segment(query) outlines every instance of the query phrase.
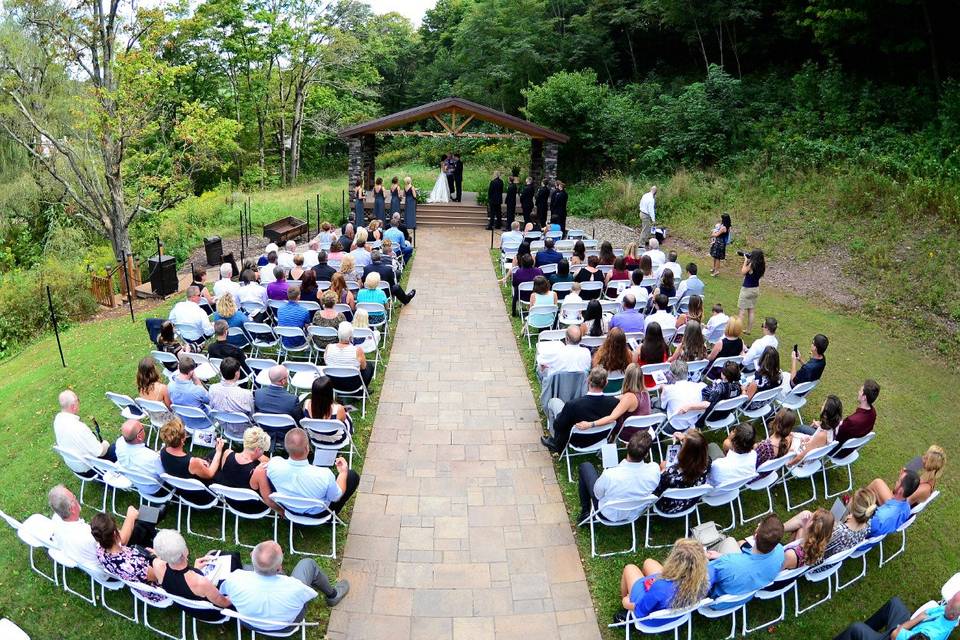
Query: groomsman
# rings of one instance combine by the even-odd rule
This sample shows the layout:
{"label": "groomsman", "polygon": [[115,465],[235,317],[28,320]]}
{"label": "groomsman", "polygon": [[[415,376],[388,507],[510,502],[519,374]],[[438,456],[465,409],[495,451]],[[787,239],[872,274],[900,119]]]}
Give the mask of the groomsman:
{"label": "groomsman", "polygon": [[463,163],[459,154],[455,153],[453,157],[454,159],[454,183],[456,191],[456,196],[453,201],[459,202],[462,200],[463,165]]}
{"label": "groomsman", "polygon": [[536,193],[535,199],[538,221],[538,228],[546,227],[548,203],[552,194],[545,177]]}
{"label": "groomsman", "polygon": [[525,184],[520,195],[520,202],[524,224],[529,223],[534,206],[534,202],[535,190],[532,177],[528,176],[525,180]]}
{"label": "groomsman", "polygon": [[495,171],[488,188],[488,221],[487,230],[491,230],[502,226],[502,207],[504,188],[503,182],[500,176],[500,171]]}
{"label": "groomsman", "polygon": [[568,195],[564,188],[564,183],[558,179],[556,182],[556,188],[550,200],[551,223],[558,224],[563,232],[566,233],[566,227],[567,203]]}
{"label": "groomsman", "polygon": [[508,231],[515,219],[518,193],[518,177],[512,174],[509,178],[509,185],[506,192],[506,211],[507,217],[505,229]]}

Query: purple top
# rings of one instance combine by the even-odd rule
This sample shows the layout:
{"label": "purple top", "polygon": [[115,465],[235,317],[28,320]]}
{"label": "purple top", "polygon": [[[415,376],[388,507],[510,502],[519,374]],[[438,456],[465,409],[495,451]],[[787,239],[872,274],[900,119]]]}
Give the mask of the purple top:
{"label": "purple top", "polygon": [[536,267],[528,268],[519,267],[512,275],[512,282],[514,290],[516,293],[520,284],[526,282],[531,282],[538,276],[544,275],[541,269]]}
{"label": "purple top", "polygon": [[268,284],[266,288],[267,290],[267,296],[269,300],[275,300],[286,301],[287,297],[288,285],[286,280],[279,280]]}

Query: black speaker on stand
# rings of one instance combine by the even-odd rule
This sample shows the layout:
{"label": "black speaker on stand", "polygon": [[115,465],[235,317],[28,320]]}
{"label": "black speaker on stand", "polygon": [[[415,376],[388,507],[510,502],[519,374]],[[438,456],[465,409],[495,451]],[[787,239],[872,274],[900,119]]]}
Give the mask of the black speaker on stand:
{"label": "black speaker on stand", "polygon": [[178,280],[176,262],[175,257],[168,255],[154,256],[148,260],[148,267],[150,275],[150,282],[153,293],[164,297],[176,293],[178,289]]}

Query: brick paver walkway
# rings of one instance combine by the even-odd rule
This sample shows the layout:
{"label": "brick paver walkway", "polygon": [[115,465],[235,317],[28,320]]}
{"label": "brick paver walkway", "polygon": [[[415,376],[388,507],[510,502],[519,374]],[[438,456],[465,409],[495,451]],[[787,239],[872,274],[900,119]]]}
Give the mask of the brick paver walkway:
{"label": "brick paver walkway", "polygon": [[419,230],[417,252],[409,285],[419,291],[414,303],[402,311],[351,521],[340,575],[351,581],[351,594],[331,612],[329,638],[443,639],[448,638],[599,638],[598,624],[550,456],[538,443],[541,430],[534,401],[503,305],[488,252],[489,236],[481,231],[431,227]]}

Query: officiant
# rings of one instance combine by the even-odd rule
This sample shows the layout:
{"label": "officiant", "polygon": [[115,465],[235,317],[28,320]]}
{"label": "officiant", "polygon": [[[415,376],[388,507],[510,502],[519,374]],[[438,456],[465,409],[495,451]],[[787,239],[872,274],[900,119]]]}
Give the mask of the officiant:
{"label": "officiant", "polygon": [[520,194],[520,202],[524,224],[525,225],[531,221],[531,216],[534,206],[534,197],[535,191],[532,177],[528,176],[525,180],[525,184]]}
{"label": "officiant", "polygon": [[502,208],[504,189],[503,181],[500,176],[500,171],[495,171],[488,188],[488,221],[487,230],[491,230],[502,226]]}
{"label": "officiant", "polygon": [[562,232],[566,234],[566,226],[567,204],[568,195],[565,190],[563,181],[556,180],[556,188],[550,199],[550,203],[551,223],[559,225]]}
{"label": "officiant", "polygon": [[541,181],[541,184],[536,193],[535,200],[537,215],[538,228],[542,228],[546,226],[547,220],[547,210],[551,195],[551,191],[546,178]]}

